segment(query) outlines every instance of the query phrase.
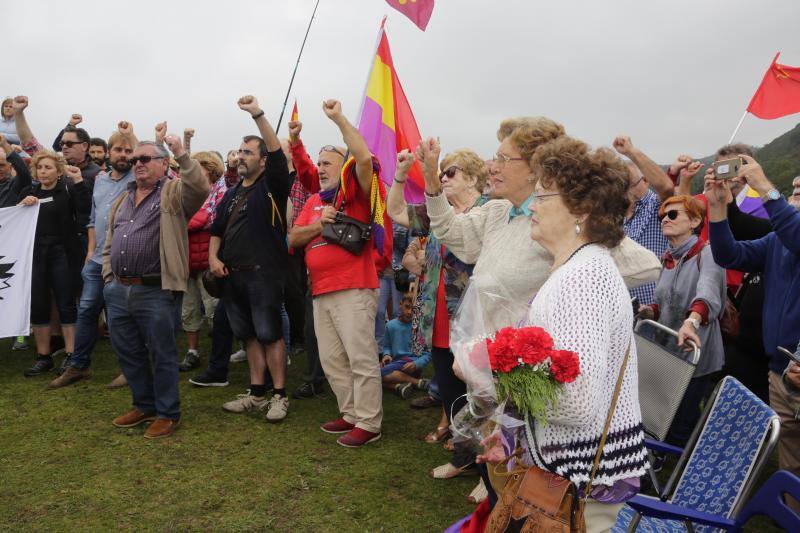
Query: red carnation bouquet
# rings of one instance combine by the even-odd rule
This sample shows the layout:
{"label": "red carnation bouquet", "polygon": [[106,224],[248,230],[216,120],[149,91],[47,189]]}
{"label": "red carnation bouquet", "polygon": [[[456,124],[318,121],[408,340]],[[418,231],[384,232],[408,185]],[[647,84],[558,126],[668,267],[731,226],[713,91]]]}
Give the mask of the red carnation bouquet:
{"label": "red carnation bouquet", "polygon": [[477,367],[486,367],[486,355],[488,351],[488,364],[496,380],[497,400],[508,398],[522,415],[532,415],[538,422],[545,423],[547,408],[555,406],[564,384],[573,382],[580,373],[580,363],[577,353],[571,351],[554,349],[553,340],[545,330],[539,327],[523,327],[517,328],[507,327],[497,331],[494,337],[477,343],[470,353],[470,362]]}

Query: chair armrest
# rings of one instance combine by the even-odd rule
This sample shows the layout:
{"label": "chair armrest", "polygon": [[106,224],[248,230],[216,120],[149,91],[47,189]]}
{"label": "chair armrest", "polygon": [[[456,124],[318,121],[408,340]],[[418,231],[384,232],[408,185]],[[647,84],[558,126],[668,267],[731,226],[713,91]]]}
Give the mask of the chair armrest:
{"label": "chair armrest", "polygon": [[656,451],[669,454],[674,455],[680,456],[683,452],[683,448],[675,446],[659,441],[645,438],[645,444],[647,448]]}
{"label": "chair armrest", "polygon": [[644,516],[664,519],[681,520],[687,519],[694,523],[729,529],[735,525],[735,521],[725,517],[703,512],[680,506],[667,502],[663,502],[657,499],[641,496],[636,496],[626,502],[630,507]]}

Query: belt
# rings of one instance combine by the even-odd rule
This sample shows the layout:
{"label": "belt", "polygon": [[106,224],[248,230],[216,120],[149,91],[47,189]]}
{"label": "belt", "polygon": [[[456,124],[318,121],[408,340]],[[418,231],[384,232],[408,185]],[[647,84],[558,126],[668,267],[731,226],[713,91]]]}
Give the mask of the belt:
{"label": "belt", "polygon": [[229,272],[246,272],[257,271],[261,269],[261,265],[243,265],[241,266],[227,266]]}
{"label": "belt", "polygon": [[161,287],[161,276],[156,275],[156,276],[128,277],[118,276],[116,277],[119,282],[125,285],[130,285],[153,286]]}

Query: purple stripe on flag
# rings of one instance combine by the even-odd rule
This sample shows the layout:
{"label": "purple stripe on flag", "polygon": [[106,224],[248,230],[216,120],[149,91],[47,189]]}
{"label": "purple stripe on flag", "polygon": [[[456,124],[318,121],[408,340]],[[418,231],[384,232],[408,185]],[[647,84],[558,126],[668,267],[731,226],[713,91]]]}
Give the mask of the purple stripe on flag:
{"label": "purple stripe on flag", "polygon": [[[379,159],[382,170],[382,179],[387,187],[391,187],[395,175],[397,150],[396,145],[396,133],[382,122],[382,109],[380,105],[369,97],[365,97],[361,118],[358,128],[360,132],[364,137],[371,152]],[[424,202],[423,192],[416,186],[409,184],[405,190],[406,200],[410,203],[420,203]]]}

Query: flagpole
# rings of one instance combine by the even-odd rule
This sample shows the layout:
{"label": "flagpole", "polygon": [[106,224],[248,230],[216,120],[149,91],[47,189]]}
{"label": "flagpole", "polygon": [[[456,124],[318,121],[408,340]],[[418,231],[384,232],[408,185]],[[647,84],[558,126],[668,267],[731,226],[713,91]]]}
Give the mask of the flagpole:
{"label": "flagpole", "polygon": [[363,109],[371,75],[374,64],[375,58],[384,30],[385,24],[387,20],[387,15],[383,15],[373,50],[370,61],[366,79],[358,112],[355,123],[356,127],[358,127],[363,111]]}
{"label": "flagpole", "polygon": [[287,92],[283,104],[280,116],[275,130],[277,135],[279,131],[292,87],[303,51],[318,7],[321,0],[317,0],[306,30],[297,59]]}
{"label": "flagpole", "polygon": [[729,140],[728,144],[731,144],[736,136],[746,117],[748,113],[748,112],[746,109],[742,116]]}

